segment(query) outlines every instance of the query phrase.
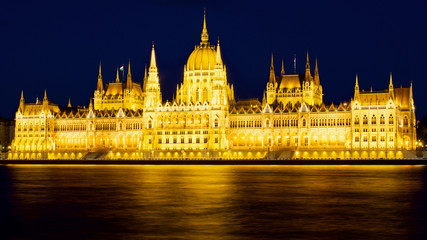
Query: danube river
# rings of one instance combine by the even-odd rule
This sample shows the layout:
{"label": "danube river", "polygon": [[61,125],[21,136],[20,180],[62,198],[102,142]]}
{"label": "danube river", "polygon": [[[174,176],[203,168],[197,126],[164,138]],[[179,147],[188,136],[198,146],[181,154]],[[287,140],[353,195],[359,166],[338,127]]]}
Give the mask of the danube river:
{"label": "danube river", "polygon": [[427,166],[181,166],[148,166],[52,165],[0,165],[0,239],[286,239],[424,239],[427,234]]}

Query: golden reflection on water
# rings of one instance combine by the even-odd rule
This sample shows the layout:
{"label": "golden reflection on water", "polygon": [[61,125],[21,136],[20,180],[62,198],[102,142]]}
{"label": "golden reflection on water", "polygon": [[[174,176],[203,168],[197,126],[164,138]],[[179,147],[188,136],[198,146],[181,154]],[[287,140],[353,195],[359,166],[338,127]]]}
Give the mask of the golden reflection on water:
{"label": "golden reflection on water", "polygon": [[2,172],[12,182],[9,190],[12,197],[13,215],[18,219],[16,225],[29,230],[21,233],[42,237],[46,234],[59,237],[63,231],[73,229],[74,236],[89,235],[98,238],[136,238],[229,239],[283,237],[295,239],[390,238],[402,239],[408,236],[418,236],[425,233],[426,222],[416,220],[427,217],[425,208],[426,192],[426,167],[412,166],[243,166],[187,165],[183,166],[133,165],[10,165],[1,167]]}

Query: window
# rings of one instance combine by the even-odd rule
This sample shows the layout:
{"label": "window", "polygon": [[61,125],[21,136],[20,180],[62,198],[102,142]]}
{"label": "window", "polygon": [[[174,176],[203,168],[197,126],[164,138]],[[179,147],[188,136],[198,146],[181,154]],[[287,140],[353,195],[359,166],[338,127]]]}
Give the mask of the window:
{"label": "window", "polygon": [[204,138],[204,143],[207,143],[208,141],[208,139],[206,138]]}
{"label": "window", "polygon": [[408,119],[406,115],[403,120],[403,125],[406,126],[408,125]]}
{"label": "window", "polygon": [[363,136],[363,142],[367,142],[367,138],[368,140],[367,136]]}
{"label": "window", "polygon": [[389,124],[394,124],[394,119],[392,114],[390,114],[389,119]]}
{"label": "window", "polygon": [[192,139],[191,136],[188,140],[188,143],[192,143]]}
{"label": "window", "polygon": [[198,136],[196,139],[196,143],[200,143],[200,138]]}
{"label": "window", "polygon": [[381,142],[384,142],[385,140],[385,136],[381,136],[380,139]]}
{"label": "window", "polygon": [[354,124],[357,125],[359,125],[359,118],[357,115],[354,120]]}
{"label": "window", "polygon": [[381,115],[380,118],[380,123],[381,125],[385,124],[385,119],[384,115]]}
{"label": "window", "polygon": [[306,125],[306,119],[303,119],[302,124],[304,128]]}
{"label": "window", "polygon": [[214,121],[214,127],[218,127],[219,126],[219,122],[217,117]]}
{"label": "window", "polygon": [[374,114],[371,118],[371,124],[376,124],[376,117]]}
{"label": "window", "polygon": [[376,142],[377,138],[376,136],[372,136],[372,142]]}
{"label": "window", "polygon": [[152,120],[150,120],[152,119],[148,120],[148,129],[151,129],[152,127]]}
{"label": "window", "polygon": [[359,136],[355,136],[355,142],[359,142]]}
{"label": "window", "polygon": [[363,123],[364,125],[368,124],[368,119],[366,115],[364,115],[363,119]]}
{"label": "window", "polygon": [[218,143],[218,137],[215,138],[215,143]]}

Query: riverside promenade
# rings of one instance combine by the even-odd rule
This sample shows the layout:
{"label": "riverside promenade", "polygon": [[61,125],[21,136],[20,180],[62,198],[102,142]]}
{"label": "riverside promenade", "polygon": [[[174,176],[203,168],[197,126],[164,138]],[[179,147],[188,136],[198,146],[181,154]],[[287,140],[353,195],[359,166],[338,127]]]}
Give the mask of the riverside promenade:
{"label": "riverside promenade", "polygon": [[212,160],[89,160],[91,159],[83,160],[62,160],[57,159],[35,160],[16,160],[18,159],[10,160],[0,160],[0,164],[51,164],[74,165],[88,164],[111,165],[427,165],[427,159],[423,158],[419,158],[417,159],[412,159],[380,160],[376,159],[346,160],[341,159],[339,160],[225,160],[218,159]]}

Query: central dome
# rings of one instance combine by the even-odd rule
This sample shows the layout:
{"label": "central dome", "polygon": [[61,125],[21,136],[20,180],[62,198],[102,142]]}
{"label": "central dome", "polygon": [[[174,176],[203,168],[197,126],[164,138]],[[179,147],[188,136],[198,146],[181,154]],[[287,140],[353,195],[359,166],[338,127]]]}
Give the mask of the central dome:
{"label": "central dome", "polygon": [[209,37],[206,25],[206,12],[204,15],[204,19],[200,45],[195,47],[194,51],[189,56],[186,67],[187,70],[209,70],[215,68],[216,60],[216,51],[214,46],[211,46],[209,42],[208,43]]}
{"label": "central dome", "polygon": [[187,62],[187,69],[192,70],[205,70],[214,69],[214,68],[216,61],[216,51],[214,46],[210,46],[209,43],[201,43],[201,45],[196,47],[192,53],[190,55]]}

